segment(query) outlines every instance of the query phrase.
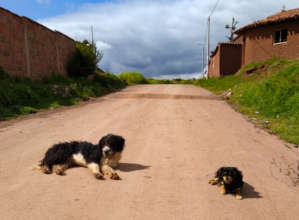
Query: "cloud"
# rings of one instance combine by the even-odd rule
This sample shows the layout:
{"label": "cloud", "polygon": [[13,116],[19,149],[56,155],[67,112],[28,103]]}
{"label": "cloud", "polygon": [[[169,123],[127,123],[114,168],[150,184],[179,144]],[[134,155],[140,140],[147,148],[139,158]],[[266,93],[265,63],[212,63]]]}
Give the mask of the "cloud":
{"label": "cloud", "polygon": [[157,79],[179,79],[177,78],[184,79],[192,79],[197,78],[195,79],[201,78],[204,76],[200,73],[192,73],[190,74],[180,74],[164,75],[155,76],[152,78]]}
{"label": "cloud", "polygon": [[[214,1],[190,0],[120,0],[118,1],[83,5],[75,12],[69,13],[59,16],[38,21],[52,29],[58,30],[77,40],[91,39],[90,29],[93,25],[95,41],[97,45],[104,53],[104,57],[99,66],[103,69],[117,74],[124,71],[139,71],[150,77],[164,75],[197,73],[201,71],[201,50],[202,46],[198,43],[205,43],[207,17],[210,13],[215,3]],[[211,18],[211,48],[214,49],[218,42],[227,40],[228,31],[224,28],[225,24],[229,24],[233,16],[239,21],[238,27],[242,26],[280,11],[284,3],[288,9],[298,7],[297,0],[278,0],[274,2],[269,0],[228,0],[226,1],[221,1]]]}

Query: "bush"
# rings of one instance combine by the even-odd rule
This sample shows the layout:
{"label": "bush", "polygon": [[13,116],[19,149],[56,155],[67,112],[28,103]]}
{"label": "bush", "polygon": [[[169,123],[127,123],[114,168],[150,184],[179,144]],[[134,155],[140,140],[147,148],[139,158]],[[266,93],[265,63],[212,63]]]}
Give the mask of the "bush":
{"label": "bush", "polygon": [[7,79],[9,79],[10,78],[9,74],[5,72],[3,68],[0,66],[0,80]]}
{"label": "bush", "polygon": [[5,120],[25,114],[34,113],[40,109],[55,108],[66,105],[73,105],[83,100],[87,100],[91,97],[97,97],[119,89],[125,87],[125,83],[116,76],[112,74],[106,74],[96,75],[93,80],[83,77],[70,77],[57,74],[53,74],[52,76],[44,78],[41,82],[33,82],[32,79],[19,77],[0,78],[0,120]]}
{"label": "bush", "polygon": [[70,76],[83,77],[87,77],[87,76],[95,73],[97,66],[97,65],[101,60],[103,56],[103,53],[98,50],[95,45],[96,44],[89,44],[86,40],[82,42],[84,43],[78,42],[76,42],[76,49],[73,55],[70,59],[67,68],[68,73]]}
{"label": "bush", "polygon": [[149,84],[173,84],[173,82],[171,80],[167,79],[163,79],[159,80],[159,79],[148,78],[147,81]]}
{"label": "bush", "polygon": [[137,72],[124,72],[120,74],[119,77],[122,80],[128,85],[145,84],[149,83],[148,82],[147,80],[141,73]]}
{"label": "bush", "polygon": [[110,73],[96,73],[94,76],[94,81],[101,84],[103,86],[109,88],[120,89],[125,87],[125,83],[118,77],[117,76]]}

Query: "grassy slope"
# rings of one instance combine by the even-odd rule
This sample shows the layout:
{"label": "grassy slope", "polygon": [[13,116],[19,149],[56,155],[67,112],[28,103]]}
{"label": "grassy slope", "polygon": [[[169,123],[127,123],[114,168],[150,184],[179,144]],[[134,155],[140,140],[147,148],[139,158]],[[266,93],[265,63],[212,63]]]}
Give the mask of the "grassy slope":
{"label": "grassy slope", "polygon": [[119,76],[129,85],[144,84],[194,84],[210,90],[217,94],[220,94],[229,89],[232,89],[233,95],[229,101],[236,109],[252,118],[259,125],[278,135],[282,138],[292,143],[299,144],[299,60],[291,60],[275,58],[262,62],[258,62],[252,63],[244,67],[235,75],[224,77],[219,79],[213,78],[206,80],[183,80],[179,79],[169,80],[164,80],[146,79],[142,74],[133,72],[131,73],[123,73]]}
{"label": "grassy slope", "polygon": [[146,78],[145,79],[144,75],[138,72],[124,72],[120,74],[119,77],[122,80],[128,85],[133,85],[144,84],[148,84],[148,82]]}
{"label": "grassy slope", "polygon": [[[241,112],[248,115],[252,118],[257,119],[257,123],[266,128],[271,132],[292,143],[299,144],[299,60],[290,60],[274,58],[264,62],[252,63],[240,70],[238,74],[231,76],[224,77],[219,79],[212,78],[208,80],[198,80],[195,84],[208,89],[218,94],[231,88],[233,92],[233,94],[229,102],[237,109]],[[251,72],[249,75],[247,71]]]}
{"label": "grassy slope", "polygon": [[0,69],[0,120],[5,120],[22,115],[36,112],[42,109],[55,108],[62,106],[72,105],[77,104],[88,99],[88,97],[97,97],[125,87],[125,83],[116,76],[110,74],[102,75],[96,74],[93,80],[85,78],[72,78],[59,75],[54,75],[45,79],[40,82],[33,82],[29,79],[16,77],[10,77]]}

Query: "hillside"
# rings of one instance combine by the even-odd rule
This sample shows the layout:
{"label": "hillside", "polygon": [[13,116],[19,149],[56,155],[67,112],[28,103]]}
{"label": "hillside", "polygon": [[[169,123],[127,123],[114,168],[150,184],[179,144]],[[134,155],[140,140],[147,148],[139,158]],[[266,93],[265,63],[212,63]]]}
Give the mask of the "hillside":
{"label": "hillside", "polygon": [[282,138],[297,145],[299,144],[299,60],[293,60],[275,58],[262,62],[252,63],[244,67],[235,75],[225,77],[218,79],[213,78],[206,80],[203,79],[195,82],[195,84],[202,87],[210,90],[218,94],[223,94],[224,91],[231,89],[232,95],[229,101],[237,110],[249,116],[250,120],[254,121],[256,124],[265,128],[271,133],[277,134]]}

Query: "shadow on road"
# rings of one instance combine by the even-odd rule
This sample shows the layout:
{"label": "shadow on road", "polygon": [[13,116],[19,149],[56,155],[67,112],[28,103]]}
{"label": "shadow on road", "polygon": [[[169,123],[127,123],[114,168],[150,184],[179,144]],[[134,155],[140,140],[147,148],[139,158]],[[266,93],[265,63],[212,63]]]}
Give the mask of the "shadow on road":
{"label": "shadow on road", "polygon": [[150,167],[151,166],[140,165],[142,164],[130,163],[119,163],[118,167],[116,168],[119,170],[125,172],[130,172],[140,170],[149,169]]}
{"label": "shadow on road", "polygon": [[255,191],[255,188],[251,185],[245,182],[242,190],[242,194],[244,199],[258,198],[262,198],[261,194],[259,192]]}

